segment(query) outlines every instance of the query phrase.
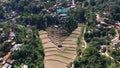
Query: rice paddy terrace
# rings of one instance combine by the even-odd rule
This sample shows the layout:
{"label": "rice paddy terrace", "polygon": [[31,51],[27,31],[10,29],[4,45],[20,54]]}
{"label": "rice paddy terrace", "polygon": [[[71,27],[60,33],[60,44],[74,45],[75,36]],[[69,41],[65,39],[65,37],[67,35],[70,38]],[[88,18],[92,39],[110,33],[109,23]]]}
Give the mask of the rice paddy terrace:
{"label": "rice paddy terrace", "polygon": [[67,68],[68,64],[72,62],[73,62],[76,57],[77,53],[76,52],[77,43],[77,39],[80,34],[80,33],[82,26],[78,26],[71,34],[71,35],[66,38],[65,39],[61,44],[62,44],[62,47],[58,47],[58,45],[57,45],[51,41],[50,37],[49,36],[47,31],[42,31],[44,30],[39,31],[40,39],[41,39],[44,50],[45,55],[44,60],[44,67],[47,68]]}

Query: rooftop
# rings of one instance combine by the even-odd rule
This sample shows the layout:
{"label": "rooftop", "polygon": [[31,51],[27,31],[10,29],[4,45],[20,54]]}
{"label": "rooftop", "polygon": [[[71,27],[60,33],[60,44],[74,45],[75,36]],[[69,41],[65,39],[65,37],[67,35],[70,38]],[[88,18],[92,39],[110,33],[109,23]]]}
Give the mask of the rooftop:
{"label": "rooftop", "polygon": [[2,68],[12,68],[12,65],[11,65],[7,63],[5,63]]}
{"label": "rooftop", "polygon": [[59,9],[58,8],[57,13],[67,13],[69,11],[66,9]]}
{"label": "rooftop", "polygon": [[19,50],[21,48],[22,44],[15,44],[11,49],[11,51]]}
{"label": "rooftop", "polygon": [[28,68],[28,65],[23,65],[23,68]]}

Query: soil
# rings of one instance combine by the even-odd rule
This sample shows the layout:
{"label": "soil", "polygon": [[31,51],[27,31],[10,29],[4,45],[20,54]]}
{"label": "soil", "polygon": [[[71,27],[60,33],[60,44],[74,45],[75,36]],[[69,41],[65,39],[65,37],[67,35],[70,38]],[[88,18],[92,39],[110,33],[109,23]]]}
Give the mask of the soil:
{"label": "soil", "polygon": [[[66,32],[63,30],[62,32],[60,29],[54,28],[48,28],[47,31],[39,31],[40,38],[42,42],[44,50],[45,55],[44,60],[44,67],[47,68],[68,68],[67,65],[68,67],[69,63],[73,62],[75,58],[77,55],[76,51],[77,45],[77,38],[80,34],[81,27],[79,26],[78,28],[73,31],[71,35],[68,36]],[[62,45],[62,47],[58,47],[58,45]]]}

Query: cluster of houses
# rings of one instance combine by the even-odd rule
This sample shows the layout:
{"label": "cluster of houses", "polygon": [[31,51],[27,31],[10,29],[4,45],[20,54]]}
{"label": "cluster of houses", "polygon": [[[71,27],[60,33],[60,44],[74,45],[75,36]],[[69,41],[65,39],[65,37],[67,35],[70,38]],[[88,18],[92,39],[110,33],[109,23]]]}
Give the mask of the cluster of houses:
{"label": "cluster of houses", "polygon": [[[99,23],[95,26],[98,28],[113,28],[115,25],[115,27],[120,28],[120,22],[118,21],[114,24],[116,25],[109,24],[104,21],[108,20],[106,21],[110,20],[108,18],[104,18],[100,17],[100,15],[96,13],[96,21]],[[120,45],[120,40],[118,38],[117,41],[115,37],[115,41],[113,41],[111,40],[112,43],[111,46],[112,49],[116,49],[116,47],[119,43]],[[101,45],[100,47],[100,51],[103,53],[105,53],[107,48],[109,48],[109,46],[105,45]],[[104,12],[102,13],[105,15],[108,13]],[[110,35],[107,35],[111,38],[114,38]]]}
{"label": "cluster of houses", "polygon": [[112,49],[116,49],[117,45],[120,45],[120,40],[118,40],[112,43]]}
{"label": "cluster of houses", "polygon": [[111,25],[106,23],[105,20],[110,20],[108,18],[104,18],[100,17],[100,15],[96,13],[96,21],[99,22],[96,26],[98,28],[112,28],[112,26]]}
{"label": "cluster of houses", "polygon": [[3,32],[4,30],[4,28],[0,27],[0,32],[1,38],[0,43],[1,43],[6,40],[7,40],[8,36],[7,34]]}
{"label": "cluster of houses", "polygon": [[47,8],[43,8],[42,11],[44,13],[50,13],[52,17],[53,16],[54,17],[55,16],[59,16],[63,18],[67,16],[68,10],[71,8],[75,8],[74,4],[73,6],[72,4],[72,0],[66,0],[66,3],[67,7],[63,7],[61,1],[62,0],[56,0],[56,4],[52,7]]}
{"label": "cluster of houses", "polygon": [[[101,45],[100,47],[100,51],[103,53],[105,53],[108,47],[109,48],[116,49],[117,46],[120,45],[120,40],[118,40],[114,42],[109,46],[107,45]],[[111,47],[110,48],[110,46],[111,46]]]}
{"label": "cluster of houses", "polygon": [[119,30],[120,26],[120,21],[117,21],[115,24],[115,25]]}
{"label": "cluster of houses", "polygon": [[12,68],[12,65],[15,60],[9,59],[5,62],[4,61],[4,65],[1,67],[4,68]]}
{"label": "cluster of houses", "polygon": [[17,16],[18,15],[16,11],[11,10],[11,14],[8,15],[7,19],[9,20]]}
{"label": "cluster of houses", "polygon": [[66,6],[68,7],[62,7],[60,0],[56,0],[57,10],[56,8],[56,13],[60,18],[61,22],[67,21],[66,20],[66,18],[70,17],[68,15],[68,11],[71,9],[75,9],[75,5],[72,4],[72,0],[66,0]]}
{"label": "cluster of houses", "polygon": [[[11,43],[12,47],[10,48],[10,51],[11,53],[14,52],[18,50],[21,48],[22,44],[16,43],[15,38],[16,38],[16,35],[15,32],[13,31],[13,29],[10,29],[10,33],[8,34],[8,36],[3,32],[4,28],[0,28],[0,33],[2,37],[4,39],[4,41],[8,42],[8,43]],[[3,57],[0,58],[0,63],[2,63],[2,68],[12,68],[12,65],[15,60],[14,59],[9,58],[10,55],[8,57],[6,57],[6,59],[3,58]],[[24,65],[23,68],[28,68],[28,65]],[[6,37],[9,37],[6,39]],[[5,39],[4,39],[5,38]],[[6,60],[7,59],[7,60]]]}
{"label": "cluster of houses", "polygon": [[[64,1],[66,2],[65,6],[68,7],[72,6],[73,4],[72,5],[72,0],[68,0]],[[61,7],[62,5],[61,1],[63,0],[56,0],[56,6]]]}
{"label": "cluster of houses", "polygon": [[[98,28],[112,28],[113,27],[112,24],[109,24],[105,21],[109,21],[109,18],[103,17],[105,18],[100,17],[100,15],[96,13],[96,21],[99,22],[96,26]],[[114,25],[115,27],[120,28],[120,21],[116,21]],[[108,14],[104,12],[103,12],[104,15]],[[115,21],[110,21],[113,22]]]}

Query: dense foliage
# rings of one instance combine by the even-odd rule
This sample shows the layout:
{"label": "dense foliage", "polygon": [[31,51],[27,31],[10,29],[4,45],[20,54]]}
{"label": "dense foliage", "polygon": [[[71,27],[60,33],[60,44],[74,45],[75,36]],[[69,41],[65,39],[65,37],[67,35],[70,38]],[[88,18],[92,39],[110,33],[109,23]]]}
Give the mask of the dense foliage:
{"label": "dense foliage", "polygon": [[9,51],[10,53],[11,48],[15,45],[12,45],[12,42],[8,42],[8,40],[10,40],[9,36],[10,30],[12,27],[15,34],[16,38],[15,36],[15,40],[12,40],[16,42],[16,44],[22,44],[22,47],[20,48],[21,49],[13,52],[12,53],[10,57],[11,59],[15,59],[14,65],[13,63],[14,68],[17,68],[22,65],[20,64],[23,63],[29,65],[29,68],[33,68],[36,67],[40,68],[44,68],[43,59],[44,61],[44,55],[42,45],[38,35],[38,29],[37,31],[36,27],[32,26],[34,27],[25,28],[27,27],[18,24],[13,26],[13,24],[9,24],[7,21],[6,23],[4,22],[0,24],[0,27],[4,29],[1,31],[0,32],[0,57],[1,57],[5,56]]}
{"label": "dense foliage", "polygon": [[109,66],[110,65],[112,61],[108,58],[107,58],[104,56],[100,55],[99,51],[94,47],[93,46],[89,46],[91,47],[87,48],[85,52],[84,52],[82,57],[78,57],[74,62],[75,67],[74,65],[75,68],[80,68],[78,67],[83,68],[107,68],[107,64]]}
{"label": "dense foliage", "polygon": [[[44,68],[43,62],[44,58],[43,59],[44,55],[42,45],[40,40],[36,29],[35,28],[34,26],[31,30],[32,31],[28,31],[24,28],[18,27],[20,28],[17,28],[15,29],[17,37],[16,35],[17,39],[16,38],[17,43],[22,43],[23,44],[21,49],[12,53],[11,58],[16,60],[14,66],[20,66],[22,62],[23,63],[29,65],[29,68],[37,67],[40,68]],[[28,36],[26,39],[26,34]]]}

